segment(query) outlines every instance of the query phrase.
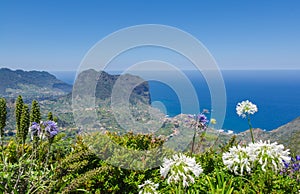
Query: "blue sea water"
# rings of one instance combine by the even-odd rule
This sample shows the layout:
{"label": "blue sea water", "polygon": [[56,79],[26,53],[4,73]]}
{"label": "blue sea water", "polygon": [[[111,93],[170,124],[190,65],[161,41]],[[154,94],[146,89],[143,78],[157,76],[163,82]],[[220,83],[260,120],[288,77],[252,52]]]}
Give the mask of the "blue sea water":
{"label": "blue sea water", "polygon": [[[300,115],[300,70],[226,70],[222,72],[225,85],[227,99],[225,120],[222,129],[232,130],[237,133],[248,129],[247,121],[238,116],[235,109],[237,103],[244,100],[250,100],[258,106],[258,112],[252,116],[252,123],[253,127],[268,130],[275,129],[282,125],[286,124]],[[160,102],[165,106],[167,114],[171,117],[181,113],[180,101],[174,90],[166,84],[156,81],[149,80],[151,100]],[[189,78],[197,93],[201,109],[203,108],[211,110],[211,103],[210,92],[206,82],[201,73],[194,71],[184,71],[185,75]],[[52,72],[58,78],[72,85],[75,77],[75,72]],[[165,73],[166,76],[172,79],[172,73]],[[179,78],[177,81],[179,86],[181,82]],[[193,114],[198,112],[183,112]],[[190,104],[191,108],[194,104]]]}

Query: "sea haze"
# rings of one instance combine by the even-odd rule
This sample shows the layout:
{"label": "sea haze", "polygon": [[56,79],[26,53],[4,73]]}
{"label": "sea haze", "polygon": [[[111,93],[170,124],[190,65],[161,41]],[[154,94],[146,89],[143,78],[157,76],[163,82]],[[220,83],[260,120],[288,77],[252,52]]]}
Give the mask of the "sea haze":
{"label": "sea haze", "polygon": [[[258,112],[252,116],[252,124],[254,128],[259,128],[267,130],[272,130],[294,119],[300,115],[300,70],[226,70],[222,72],[225,85],[227,98],[227,104],[226,115],[223,127],[223,129],[232,130],[235,132],[240,132],[248,129],[247,120],[241,118],[237,116],[235,109],[237,103],[244,100],[250,100],[258,106]],[[172,88],[165,84],[160,82],[151,80],[149,82],[151,97],[151,101],[158,101],[164,104],[168,115],[171,117],[181,113],[180,101],[175,92]],[[198,111],[193,110],[193,104],[189,105],[191,106],[190,112],[183,112],[186,113],[194,114],[204,109],[211,110],[211,104],[210,93],[206,82],[201,73],[194,71],[185,71],[186,76],[189,78],[197,93],[201,109]],[[51,72],[58,77],[57,78],[70,84],[73,84],[76,72]],[[172,73],[166,72],[165,76],[167,76],[172,79]],[[179,79],[175,81],[180,85],[183,82]]]}

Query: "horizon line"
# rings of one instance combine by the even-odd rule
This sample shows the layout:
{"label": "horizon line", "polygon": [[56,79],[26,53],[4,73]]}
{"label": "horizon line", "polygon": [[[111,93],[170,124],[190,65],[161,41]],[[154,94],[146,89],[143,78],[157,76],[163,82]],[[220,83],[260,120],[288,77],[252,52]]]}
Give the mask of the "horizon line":
{"label": "horizon line", "polygon": [[[300,69],[300,68],[261,68],[220,68],[217,70],[224,71],[255,71],[253,70],[260,71],[269,71],[276,70],[274,71],[285,70],[294,70],[299,71]],[[39,69],[33,68],[29,69],[19,68],[13,68],[7,67],[3,66],[5,67],[0,67],[0,69],[9,69],[14,71],[18,70],[27,71],[37,71],[56,72],[75,72],[78,70],[76,69],[72,70],[70,69],[66,70],[62,70],[44,69]],[[106,69],[105,71],[109,72],[113,71],[114,72],[122,72],[127,69]],[[180,70],[185,71],[197,71],[197,69],[184,68],[180,69],[179,67]],[[150,70],[153,71],[171,71],[169,70],[164,69],[161,69],[157,70]],[[214,69],[204,69],[207,70],[216,70]],[[144,71],[142,70],[136,70],[137,72],[140,71]],[[147,71],[147,69],[143,70],[146,71]]]}

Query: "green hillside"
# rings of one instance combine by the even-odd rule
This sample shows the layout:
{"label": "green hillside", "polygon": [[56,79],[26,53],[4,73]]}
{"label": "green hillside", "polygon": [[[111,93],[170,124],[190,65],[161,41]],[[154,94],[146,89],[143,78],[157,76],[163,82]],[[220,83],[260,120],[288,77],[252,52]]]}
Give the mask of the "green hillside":
{"label": "green hillside", "polygon": [[12,70],[5,68],[0,68],[0,95],[7,98],[15,98],[19,95],[22,95],[26,99],[32,99],[32,98],[41,100],[64,95],[72,91],[72,86],[58,79],[53,75],[47,72],[43,71],[34,71]]}

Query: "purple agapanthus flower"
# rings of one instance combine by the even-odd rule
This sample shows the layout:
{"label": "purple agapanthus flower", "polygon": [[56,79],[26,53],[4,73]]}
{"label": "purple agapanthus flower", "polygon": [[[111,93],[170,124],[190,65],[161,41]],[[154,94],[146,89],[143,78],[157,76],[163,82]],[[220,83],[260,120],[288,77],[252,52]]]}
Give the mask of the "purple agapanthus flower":
{"label": "purple agapanthus flower", "polygon": [[52,138],[57,135],[59,131],[57,125],[54,121],[47,121],[42,124],[45,126],[45,130],[49,137],[50,138]]}
{"label": "purple agapanthus flower", "polygon": [[31,135],[31,140],[33,140],[34,136],[39,136],[41,132],[41,128],[39,124],[35,122],[33,122],[29,129],[30,129]]}
{"label": "purple agapanthus flower", "polygon": [[300,166],[300,164],[296,163],[292,165],[294,166],[293,167],[294,171],[298,171]]}
{"label": "purple agapanthus flower", "polygon": [[283,160],[283,161],[285,168],[288,168],[289,167],[289,163]]}
{"label": "purple agapanthus flower", "polygon": [[203,114],[198,114],[197,117],[198,121],[203,124],[206,124],[208,122],[207,117]]}
{"label": "purple agapanthus flower", "polygon": [[282,169],[282,173],[291,177],[291,178],[295,178],[300,181],[298,175],[297,175],[300,171],[300,157],[298,156],[294,157],[296,158],[291,157],[290,163],[287,163],[287,162],[283,160],[284,166],[286,168]]}

